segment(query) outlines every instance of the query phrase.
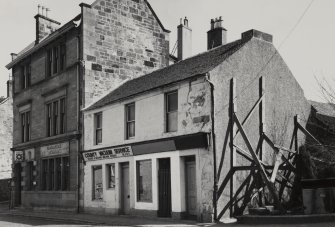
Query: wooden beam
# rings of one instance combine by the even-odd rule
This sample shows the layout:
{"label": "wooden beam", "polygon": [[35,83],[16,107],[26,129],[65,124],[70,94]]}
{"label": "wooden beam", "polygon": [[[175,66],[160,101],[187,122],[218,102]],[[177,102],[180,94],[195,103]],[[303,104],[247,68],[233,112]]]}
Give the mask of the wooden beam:
{"label": "wooden beam", "polygon": [[[230,166],[231,170],[234,167],[235,161],[236,150],[234,146],[234,136],[236,133],[236,127],[234,123],[234,116],[236,109],[235,97],[236,87],[236,78],[232,78],[230,81],[230,96],[229,119],[231,125],[230,130]],[[230,181],[230,200],[234,199],[233,198],[234,190],[234,177],[232,174]],[[229,209],[230,207],[230,217],[234,216],[233,215],[233,207],[231,202]]]}
{"label": "wooden beam", "polygon": [[[246,117],[242,123],[242,126],[244,126],[249,120],[255,109],[259,106],[263,99],[265,95],[265,94],[264,92],[261,96],[256,102],[252,108],[249,112]],[[237,138],[235,137],[239,134],[239,130],[237,130],[235,135],[234,138]]]}
{"label": "wooden beam", "polygon": [[298,122],[297,125],[298,123],[298,128],[306,135],[310,137],[316,142],[320,145],[322,145],[322,143],[318,140],[306,129]]}
{"label": "wooden beam", "polygon": [[222,193],[229,181],[231,177],[234,173],[234,169],[230,169],[228,173],[223,181],[220,186],[217,192],[217,201],[220,198]]}
{"label": "wooden beam", "polygon": [[273,171],[272,172],[271,180],[269,180],[273,183],[274,183],[277,175],[278,170],[282,160],[282,155],[279,151],[276,155],[276,159]]}
{"label": "wooden beam", "polygon": [[242,136],[247,146],[249,151],[253,158],[257,166],[259,167],[260,173],[264,181],[272,195],[275,203],[276,204],[278,209],[283,212],[285,210],[284,209],[281,204],[277,194],[274,186],[270,181],[262,164],[258,158],[256,153],[255,153],[243,128],[239,121],[235,113],[234,115],[234,120],[236,124],[239,129]]}

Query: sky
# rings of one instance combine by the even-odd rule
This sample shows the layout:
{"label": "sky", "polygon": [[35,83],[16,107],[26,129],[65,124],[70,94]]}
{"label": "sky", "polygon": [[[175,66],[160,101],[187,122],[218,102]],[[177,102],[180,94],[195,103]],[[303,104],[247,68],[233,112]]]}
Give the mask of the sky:
{"label": "sky", "polygon": [[[210,27],[210,19],[222,16],[224,26],[228,31],[228,43],[240,38],[242,33],[251,29],[256,29],[273,35],[275,47],[279,48],[279,52],[304,91],[306,98],[318,101],[323,101],[316,82],[315,77],[324,78],[330,81],[335,80],[335,31],[334,27],[335,17],[335,0],[314,0],[312,4],[301,20],[300,19],[311,0],[221,0],[148,0],[163,24],[170,32],[170,48],[172,49],[176,41],[176,32],[180,19],[186,16],[189,20],[189,25],[192,29],[192,50],[194,55],[207,50],[207,32]],[[0,96],[6,96],[6,85],[10,72],[5,67],[11,60],[10,53],[17,53],[30,43],[35,40],[35,21],[34,17],[37,13],[37,5],[40,4],[50,8],[49,17],[64,24],[80,13],[79,3],[84,2],[90,4],[94,1],[92,0],[0,0],[1,5],[0,12],[0,26],[2,31],[0,46]],[[295,27],[298,21],[301,22]]]}

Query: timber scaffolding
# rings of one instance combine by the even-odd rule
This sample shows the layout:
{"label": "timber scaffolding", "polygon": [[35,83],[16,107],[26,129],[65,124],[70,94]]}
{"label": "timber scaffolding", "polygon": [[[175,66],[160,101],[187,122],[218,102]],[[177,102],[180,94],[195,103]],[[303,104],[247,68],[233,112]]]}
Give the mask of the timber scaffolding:
{"label": "timber scaffolding", "polygon": [[[323,146],[307,129],[300,124],[298,115],[294,115],[294,128],[290,143],[290,147],[286,148],[273,143],[264,130],[265,110],[264,112],[265,105],[264,100],[265,96],[264,81],[264,77],[259,77],[259,98],[242,122],[237,118],[236,111],[235,93],[236,89],[236,78],[231,78],[230,83],[229,112],[228,134],[225,138],[222,151],[224,152],[227,148],[229,139],[230,159],[230,169],[222,182],[218,185],[223,166],[224,158],[224,154],[222,154],[218,170],[215,166],[213,202],[214,208],[214,219],[218,222],[229,209],[230,217],[242,215],[249,202],[258,195],[258,205],[263,206],[262,198],[266,199],[264,193],[266,188],[271,196],[274,207],[281,214],[285,214],[286,211],[283,205],[283,195],[285,188],[293,189],[294,174],[297,172],[296,165],[299,156],[298,131],[300,131],[308,137],[315,141],[320,145]],[[247,135],[244,127],[257,108],[259,111],[259,138],[256,149],[253,148]],[[268,165],[263,161],[264,143],[268,144],[274,155],[274,165]],[[250,171],[250,173],[239,186],[236,191],[234,187],[234,179],[238,171]],[[224,205],[225,206],[218,211],[217,202],[223,195],[223,191],[229,184],[229,202]],[[250,162],[249,165],[234,165],[237,154],[242,156],[246,160]],[[235,139],[240,133],[247,149],[243,149],[240,145],[237,145]],[[240,196],[243,192],[245,194]]]}

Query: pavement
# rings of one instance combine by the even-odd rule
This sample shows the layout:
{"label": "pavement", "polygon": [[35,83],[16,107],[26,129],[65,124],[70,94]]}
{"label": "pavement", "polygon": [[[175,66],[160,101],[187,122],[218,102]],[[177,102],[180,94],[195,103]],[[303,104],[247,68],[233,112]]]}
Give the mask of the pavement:
{"label": "pavement", "polygon": [[288,216],[284,217],[279,216],[273,217],[248,216],[243,219],[241,223],[230,224],[214,223],[198,223],[194,221],[186,220],[177,220],[169,218],[150,218],[137,216],[121,215],[98,215],[82,213],[65,213],[55,212],[35,211],[20,209],[8,210],[8,203],[0,203],[0,227],[11,227],[46,226],[50,227],[63,226],[86,226],[139,226],[143,227],[152,226],[187,226],[212,226],[231,227],[261,226],[286,227],[288,226],[303,227],[307,226],[312,227],[331,227],[335,226],[335,215],[320,215],[296,217],[292,217]]}

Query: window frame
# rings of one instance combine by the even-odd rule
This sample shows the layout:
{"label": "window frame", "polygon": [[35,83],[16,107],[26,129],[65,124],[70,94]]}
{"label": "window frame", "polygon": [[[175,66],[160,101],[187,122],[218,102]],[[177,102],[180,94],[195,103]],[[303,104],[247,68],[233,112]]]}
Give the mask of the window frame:
{"label": "window frame", "polygon": [[[108,189],[112,190],[116,188],[116,171],[115,173],[116,169],[115,168],[116,164],[114,163],[108,163],[110,164],[106,164],[106,189]],[[111,176],[112,170],[111,172],[111,167],[113,167],[114,176]],[[112,180],[114,185],[112,187],[111,184]]]}
{"label": "window frame", "polygon": [[[102,165],[94,165],[91,167],[92,175],[92,201],[102,201],[103,199],[104,192],[103,181],[103,169]],[[100,188],[102,190],[101,197],[102,198],[96,198],[95,187],[95,172],[93,172],[97,170],[100,169],[101,171],[101,184],[102,184]]]}
{"label": "window frame", "polygon": [[49,137],[65,134],[66,132],[66,127],[67,109],[66,100],[67,102],[66,96],[62,96],[55,99],[51,100],[45,103],[46,127],[46,136]]}
{"label": "window frame", "polygon": [[[94,114],[94,145],[98,145],[102,144],[103,138],[102,139],[103,133],[102,129],[103,121],[103,116],[102,112],[99,112]],[[98,141],[98,133],[100,133],[101,141]],[[101,127],[98,127],[99,123],[98,125],[98,119],[101,125],[99,126]]]}
{"label": "window frame", "polygon": [[51,77],[56,75],[66,70],[66,54],[67,50],[66,45],[66,41],[58,41],[58,42],[52,45],[47,49],[46,68],[46,77]]}
{"label": "window frame", "polygon": [[22,143],[29,142],[31,139],[31,110],[27,110],[23,112],[20,112],[20,121],[21,137],[21,141]]}
{"label": "window frame", "polygon": [[26,62],[21,66],[21,73],[20,82],[20,86],[21,90],[24,90],[30,87],[31,87],[31,64],[30,60]]}
{"label": "window frame", "polygon": [[[70,189],[70,168],[69,164],[70,158],[69,156],[56,156],[54,157],[50,157],[41,159],[41,167],[40,165],[41,173],[41,187],[40,189],[44,191],[69,191]],[[57,169],[57,160],[60,160],[60,180],[58,176],[59,172]],[[52,165],[50,164],[53,163]]]}
{"label": "window frame", "polygon": [[[127,140],[135,138],[136,134],[136,109],[135,102],[133,102],[126,105],[125,106],[125,139]],[[134,109],[134,118],[133,120],[129,120],[128,118],[129,114],[128,114],[130,110],[131,107],[135,108]],[[133,136],[129,136],[130,132],[129,126],[131,125],[133,124],[134,129]]]}
{"label": "window frame", "polygon": [[[178,90],[176,90],[169,92],[165,93],[165,132],[177,132],[178,130],[178,106],[179,102],[178,97]],[[169,96],[175,94],[176,94],[177,98],[177,104],[176,102],[177,109],[172,111],[169,111]],[[169,115],[174,114],[172,113],[176,113],[176,129],[174,130],[169,128]]]}
{"label": "window frame", "polygon": [[[153,163],[152,159],[145,159],[141,160],[136,160],[135,166],[136,170],[136,202],[141,202],[152,203],[153,201],[153,178],[152,173],[153,167],[152,163]],[[143,178],[144,177],[139,175],[140,173],[139,169],[142,162],[149,162],[150,164],[150,178],[151,182],[150,197],[149,199],[145,199],[141,198],[141,194],[143,194],[143,189],[144,188],[140,187],[140,179],[144,179]],[[141,176],[142,178],[140,178]]]}

